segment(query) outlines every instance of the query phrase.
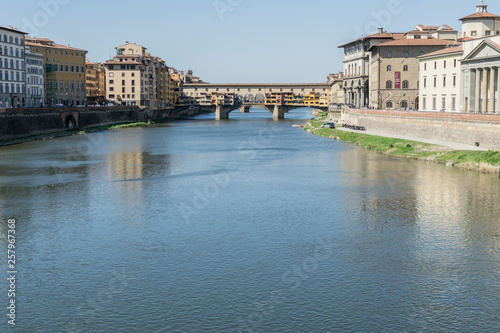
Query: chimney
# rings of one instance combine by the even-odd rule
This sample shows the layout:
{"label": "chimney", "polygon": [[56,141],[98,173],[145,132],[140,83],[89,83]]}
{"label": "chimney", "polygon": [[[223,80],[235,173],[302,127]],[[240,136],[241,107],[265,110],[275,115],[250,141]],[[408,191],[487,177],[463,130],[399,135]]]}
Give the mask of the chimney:
{"label": "chimney", "polygon": [[385,31],[383,31],[383,27],[379,27],[377,30],[378,35],[379,34],[381,34]]}

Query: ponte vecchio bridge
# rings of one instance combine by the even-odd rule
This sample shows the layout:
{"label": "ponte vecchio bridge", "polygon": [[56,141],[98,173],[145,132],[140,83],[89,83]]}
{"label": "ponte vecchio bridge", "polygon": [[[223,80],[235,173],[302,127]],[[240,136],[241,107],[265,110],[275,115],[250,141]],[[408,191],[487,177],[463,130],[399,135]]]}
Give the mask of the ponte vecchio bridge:
{"label": "ponte vecchio bridge", "polygon": [[216,113],[216,120],[229,119],[229,114],[236,109],[243,113],[249,112],[252,107],[261,108],[272,112],[274,120],[284,119],[285,113],[298,108],[310,107],[324,111],[328,110],[330,103],[330,86],[326,83],[298,84],[186,84],[181,87],[181,96],[180,105],[198,108],[201,111],[207,111]]}

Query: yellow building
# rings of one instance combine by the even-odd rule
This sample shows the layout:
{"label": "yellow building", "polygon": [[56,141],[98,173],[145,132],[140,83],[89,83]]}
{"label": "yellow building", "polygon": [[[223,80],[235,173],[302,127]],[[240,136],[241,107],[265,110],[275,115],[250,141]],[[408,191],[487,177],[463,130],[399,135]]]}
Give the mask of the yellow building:
{"label": "yellow building", "polygon": [[94,63],[87,61],[86,64],[86,83],[87,105],[101,105],[105,104],[106,100],[106,77],[105,70],[104,66],[100,63]]}
{"label": "yellow building", "polygon": [[86,55],[88,51],[58,44],[49,39],[26,37],[26,46],[30,47],[31,52],[44,55],[44,63],[46,64],[45,79],[46,88],[45,91],[45,100],[47,106],[53,106],[57,104],[62,104],[67,106],[82,105],[86,104]]}

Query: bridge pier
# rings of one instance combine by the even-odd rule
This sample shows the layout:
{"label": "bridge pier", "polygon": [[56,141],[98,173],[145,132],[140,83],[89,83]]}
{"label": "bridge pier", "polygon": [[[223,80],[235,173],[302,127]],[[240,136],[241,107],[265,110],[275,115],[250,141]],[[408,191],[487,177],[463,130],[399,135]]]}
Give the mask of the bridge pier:
{"label": "bridge pier", "polygon": [[216,108],[216,120],[228,120],[229,118],[229,112],[225,111],[221,105],[217,105]]}
{"label": "bridge pier", "polygon": [[250,111],[250,106],[243,106],[240,108],[240,112],[243,113],[249,113]]}
{"label": "bridge pier", "polygon": [[273,119],[275,120],[279,120],[284,119],[284,111],[281,105],[275,105],[274,108],[273,115]]}

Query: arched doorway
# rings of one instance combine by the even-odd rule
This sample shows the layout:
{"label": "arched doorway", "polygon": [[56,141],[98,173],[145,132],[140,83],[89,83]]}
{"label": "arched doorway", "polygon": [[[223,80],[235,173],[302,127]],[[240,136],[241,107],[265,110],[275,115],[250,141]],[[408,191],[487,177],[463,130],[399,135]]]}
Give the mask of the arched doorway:
{"label": "arched doorway", "polygon": [[70,115],[66,117],[65,124],[64,124],[67,130],[69,131],[77,129],[77,126],[75,118],[71,115]]}
{"label": "arched doorway", "polygon": [[415,110],[419,110],[419,98],[418,96],[415,100]]}
{"label": "arched doorway", "polygon": [[255,97],[251,94],[247,94],[244,99],[245,102],[254,103],[255,101]]}
{"label": "arched doorway", "polygon": [[401,104],[401,108],[405,110],[408,108],[408,102],[406,101],[402,101]]}

